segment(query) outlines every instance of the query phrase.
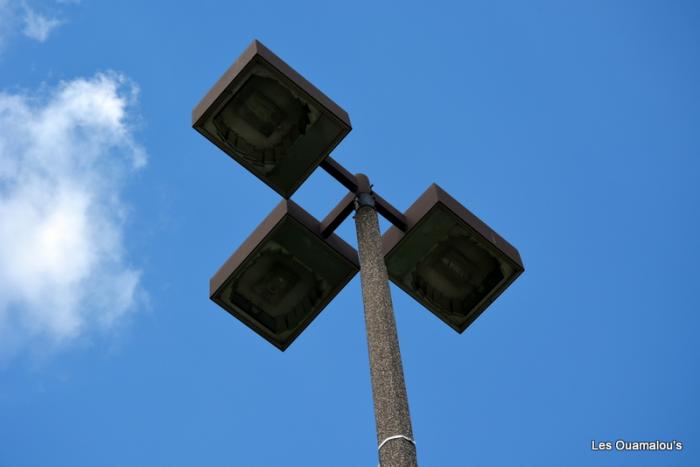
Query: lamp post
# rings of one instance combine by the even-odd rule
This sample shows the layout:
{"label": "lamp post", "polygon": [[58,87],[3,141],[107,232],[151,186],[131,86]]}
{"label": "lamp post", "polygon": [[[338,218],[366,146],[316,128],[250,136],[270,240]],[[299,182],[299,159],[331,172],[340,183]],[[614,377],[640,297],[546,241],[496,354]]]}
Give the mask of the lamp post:
{"label": "lamp post", "polygon": [[380,464],[387,466],[417,466],[416,448],[413,436],[398,340],[388,280],[388,275],[382,252],[382,243],[377,214],[368,178],[359,173],[355,220],[360,261],[361,281],[368,345]]}
{"label": "lamp post", "polygon": [[[440,188],[434,184],[403,214],[372,190],[368,177],[362,174],[353,175],[328,155],[352,128],[347,113],[258,41],[253,42],[192,111],[193,127],[240,164],[285,198],[210,280],[210,298],[283,352],[351,279],[360,270],[380,465],[387,467],[410,467],[418,465],[389,285],[389,279],[461,334],[525,269],[516,249]],[[350,191],[320,223],[289,198],[311,173],[319,166]],[[333,232],[354,211],[359,253]],[[383,237],[379,229],[378,214],[394,225]]]}

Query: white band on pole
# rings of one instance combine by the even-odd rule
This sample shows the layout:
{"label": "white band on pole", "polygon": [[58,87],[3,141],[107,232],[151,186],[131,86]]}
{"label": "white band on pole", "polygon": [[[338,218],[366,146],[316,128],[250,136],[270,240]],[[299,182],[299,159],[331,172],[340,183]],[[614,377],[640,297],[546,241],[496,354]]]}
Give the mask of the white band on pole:
{"label": "white band on pole", "polygon": [[[389,441],[396,439],[404,439],[408,441],[415,446],[416,446],[416,444],[414,440],[407,436],[403,435],[396,435],[388,437],[381,442],[378,447],[378,453],[384,445]],[[381,467],[381,464],[378,464],[378,467]]]}

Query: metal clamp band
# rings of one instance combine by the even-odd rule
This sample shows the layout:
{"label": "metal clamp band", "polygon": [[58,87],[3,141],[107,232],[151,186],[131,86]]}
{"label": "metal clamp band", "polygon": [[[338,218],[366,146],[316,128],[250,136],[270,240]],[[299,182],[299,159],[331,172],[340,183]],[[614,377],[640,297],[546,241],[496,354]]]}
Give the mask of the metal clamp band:
{"label": "metal clamp band", "polygon": [[364,192],[362,193],[358,193],[355,199],[355,207],[357,211],[362,207],[370,207],[376,210],[376,205],[374,197],[371,192]]}
{"label": "metal clamp band", "polygon": [[[416,446],[416,444],[414,440],[407,436],[403,435],[396,435],[388,437],[381,442],[378,447],[378,453],[384,445],[389,441],[396,439],[403,439],[409,442],[415,446]],[[381,464],[378,464],[378,467],[381,467]]]}

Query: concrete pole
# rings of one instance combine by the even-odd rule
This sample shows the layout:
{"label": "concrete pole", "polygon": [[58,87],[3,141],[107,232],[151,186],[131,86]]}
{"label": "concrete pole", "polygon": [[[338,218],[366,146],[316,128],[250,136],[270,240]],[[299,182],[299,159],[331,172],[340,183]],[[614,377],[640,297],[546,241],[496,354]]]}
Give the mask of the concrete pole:
{"label": "concrete pole", "polygon": [[375,209],[368,178],[359,173],[356,177],[359,186],[355,218],[358,242],[362,291],[368,342],[372,386],[380,463],[381,467],[417,467],[416,448],[413,437],[401,358],[388,280],[388,275],[384,261],[377,213]]}

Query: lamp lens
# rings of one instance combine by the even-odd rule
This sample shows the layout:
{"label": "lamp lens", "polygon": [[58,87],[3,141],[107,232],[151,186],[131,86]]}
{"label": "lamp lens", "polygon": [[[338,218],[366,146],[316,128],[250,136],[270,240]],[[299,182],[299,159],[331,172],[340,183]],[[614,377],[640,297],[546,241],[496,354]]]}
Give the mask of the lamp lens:
{"label": "lamp lens", "polygon": [[240,273],[232,283],[229,297],[230,301],[243,309],[271,331],[277,333],[293,328],[317,305],[328,286],[321,278],[274,242],[270,242],[265,249],[253,259],[248,267]]}
{"label": "lamp lens", "polygon": [[212,119],[219,137],[230,149],[265,173],[270,173],[289,154],[289,149],[307,130],[310,124],[310,110],[307,104],[297,97],[285,86],[275,79],[253,74]]}
{"label": "lamp lens", "polygon": [[413,275],[413,285],[417,291],[427,299],[446,311],[453,314],[465,314],[483,298],[503,277],[498,261],[471,239],[465,236],[450,236],[429,251],[425,257],[417,265]]}

